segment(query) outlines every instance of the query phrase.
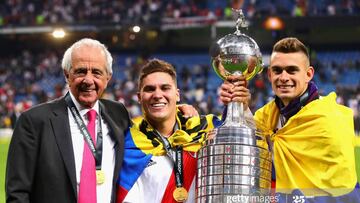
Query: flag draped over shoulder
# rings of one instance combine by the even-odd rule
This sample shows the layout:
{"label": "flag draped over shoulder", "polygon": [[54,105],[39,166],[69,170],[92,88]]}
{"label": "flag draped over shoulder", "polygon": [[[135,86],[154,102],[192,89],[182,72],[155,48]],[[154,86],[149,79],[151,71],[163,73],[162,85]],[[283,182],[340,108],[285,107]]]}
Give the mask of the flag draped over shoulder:
{"label": "flag draped over shoulder", "polygon": [[[163,144],[155,134],[155,129],[143,119],[136,119],[138,120],[133,120],[134,124],[126,133],[125,138],[125,142],[124,157],[122,167],[119,178],[117,182],[117,202],[122,202],[128,192],[135,183],[149,163],[152,156],[161,156],[166,154]],[[172,147],[181,146],[184,151],[195,152],[199,150],[206,139],[207,132],[220,125],[221,123],[219,119],[213,115],[206,115],[206,116],[186,118],[178,111],[176,118],[178,129],[167,139]]]}
{"label": "flag draped over shoulder", "polygon": [[355,168],[354,145],[355,140],[352,111],[348,108],[336,103],[336,94],[331,92],[328,96],[312,101],[301,109],[298,113],[291,117],[285,125],[274,133],[279,117],[279,111],[274,101],[272,101],[256,112],[255,117],[257,128],[261,129],[269,137],[273,143],[274,163],[276,174],[276,185],[277,191],[292,191],[296,189],[300,190],[305,196],[341,196],[347,194],[352,194],[357,181]]}

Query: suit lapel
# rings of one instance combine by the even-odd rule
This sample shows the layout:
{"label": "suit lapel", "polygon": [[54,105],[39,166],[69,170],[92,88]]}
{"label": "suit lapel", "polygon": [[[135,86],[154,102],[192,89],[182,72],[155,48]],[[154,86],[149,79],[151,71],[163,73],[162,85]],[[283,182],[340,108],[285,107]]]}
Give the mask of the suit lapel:
{"label": "suit lapel", "polygon": [[[123,147],[123,137],[122,139],[123,133],[119,127],[111,117],[110,115],[112,115],[108,108],[106,108],[104,104],[99,100],[99,104],[101,109],[101,113],[103,117],[106,121],[107,122],[110,129],[109,133],[112,139],[114,140],[115,144],[114,148],[115,150],[115,167],[114,172],[113,185],[115,185],[118,178],[123,154],[122,155]],[[116,191],[114,187],[113,189],[113,194],[114,196],[114,191]]]}
{"label": "suit lapel", "polygon": [[110,134],[111,138],[115,141],[115,145],[117,145],[121,142],[120,137],[121,134],[123,133],[113,119],[111,118],[110,113],[103,103],[99,100],[99,105],[101,109],[101,113],[103,117],[109,125],[110,129]]}
{"label": "suit lapel", "polygon": [[53,132],[65,165],[66,170],[68,174],[75,196],[77,196],[76,181],[76,173],[74,155],[72,143],[71,134],[69,123],[68,112],[66,103],[64,98],[57,101],[59,102],[53,104],[53,112],[54,116],[50,120],[53,128]]}

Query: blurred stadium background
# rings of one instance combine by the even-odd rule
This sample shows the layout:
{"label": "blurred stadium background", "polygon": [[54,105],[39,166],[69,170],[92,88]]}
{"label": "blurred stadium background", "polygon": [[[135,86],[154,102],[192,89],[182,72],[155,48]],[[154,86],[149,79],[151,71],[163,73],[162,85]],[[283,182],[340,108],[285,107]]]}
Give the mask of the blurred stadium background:
{"label": "blurred stadium background", "polygon": [[[256,40],[262,50],[265,66],[268,63],[272,45],[279,39],[286,36],[297,37],[310,47],[311,55],[311,62],[316,72],[314,79],[320,88],[321,94],[325,95],[334,90],[338,94],[338,102],[353,109],[355,125],[354,129],[359,135],[360,125],[360,36],[360,0],[236,0],[146,0],[119,1],[97,0],[36,0],[32,1],[14,0],[4,0],[0,5],[0,171],[0,203],[4,201],[4,179],[7,149],[13,127],[19,114],[32,106],[62,96],[66,89],[60,65],[63,52],[71,44],[82,37],[91,37],[99,40],[108,46],[115,60],[113,78],[104,96],[124,103],[133,117],[141,114],[136,97],[136,82],[139,68],[147,59],[156,57],[172,63],[177,69],[182,102],[192,104],[202,113],[221,113],[222,107],[217,98],[217,89],[221,82],[210,66],[208,51],[210,44],[225,35],[235,31],[231,7],[242,8],[250,26],[243,32]],[[274,97],[264,71],[251,81],[249,86],[252,92],[251,110],[255,110]],[[359,137],[356,144],[360,146]],[[359,146],[356,153],[360,154]]]}

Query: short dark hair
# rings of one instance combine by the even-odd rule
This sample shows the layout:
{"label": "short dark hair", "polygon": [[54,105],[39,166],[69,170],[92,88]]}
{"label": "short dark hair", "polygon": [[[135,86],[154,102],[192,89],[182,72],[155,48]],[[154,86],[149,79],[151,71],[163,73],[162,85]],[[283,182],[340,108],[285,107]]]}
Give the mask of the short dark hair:
{"label": "short dark hair", "polygon": [[301,41],[296,38],[292,37],[288,37],[280,40],[273,46],[273,52],[287,53],[291,53],[300,52],[304,53],[307,57],[309,60],[309,52],[307,48]]}
{"label": "short dark hair", "polygon": [[140,74],[138,82],[138,90],[140,90],[142,85],[143,79],[148,75],[155,72],[161,72],[169,74],[174,81],[176,86],[177,86],[176,76],[176,72],[174,67],[169,63],[159,59],[152,59],[143,66],[140,72]]}

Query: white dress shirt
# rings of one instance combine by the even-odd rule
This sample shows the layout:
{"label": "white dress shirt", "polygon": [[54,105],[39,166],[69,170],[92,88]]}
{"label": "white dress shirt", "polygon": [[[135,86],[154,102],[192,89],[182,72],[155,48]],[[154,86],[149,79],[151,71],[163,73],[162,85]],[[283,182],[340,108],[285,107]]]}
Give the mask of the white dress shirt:
{"label": "white dress shirt", "polygon": [[[111,197],[113,186],[113,179],[115,163],[115,155],[114,142],[111,138],[109,134],[109,128],[107,124],[101,116],[99,116],[99,102],[97,101],[92,109],[97,112],[97,116],[95,128],[95,132],[97,132],[98,124],[99,120],[101,121],[102,133],[103,137],[102,160],[101,170],[105,173],[105,181],[102,185],[97,185],[97,203],[107,203],[111,201]],[[75,161],[76,173],[77,188],[77,192],[79,192],[80,172],[82,167],[82,163],[84,144],[84,138],[80,131],[78,126],[69,108],[68,107],[68,112],[70,128],[73,147]],[[86,114],[91,109],[86,109],[81,106],[70,92],[69,92],[72,100],[79,112],[86,126],[88,122]]]}

